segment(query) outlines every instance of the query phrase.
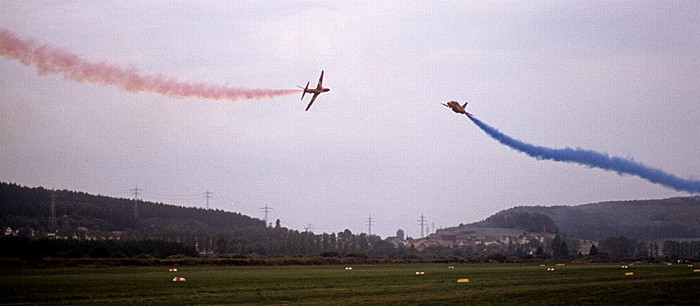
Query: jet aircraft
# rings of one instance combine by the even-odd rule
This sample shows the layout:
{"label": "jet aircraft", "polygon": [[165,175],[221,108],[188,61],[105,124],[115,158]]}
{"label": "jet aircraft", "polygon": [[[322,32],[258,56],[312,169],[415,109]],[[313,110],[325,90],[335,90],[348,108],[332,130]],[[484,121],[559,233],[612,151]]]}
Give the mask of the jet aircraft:
{"label": "jet aircraft", "polygon": [[471,116],[473,114],[468,113],[465,109],[468,103],[469,102],[466,102],[462,105],[458,104],[460,103],[456,101],[450,101],[446,103],[441,104],[449,108],[456,113],[464,114],[467,115]]}
{"label": "jet aircraft", "polygon": [[[306,93],[312,93],[313,95],[310,102],[307,106],[305,111],[309,111],[308,110],[314,102],[318,95],[322,93],[330,91],[330,90],[331,89],[322,87],[322,85],[324,72],[322,69],[321,75],[318,82],[317,86],[318,87],[309,89],[310,80],[307,84],[305,88],[303,88],[303,92],[301,98],[302,101]],[[303,87],[299,86],[297,87],[301,88]]]}

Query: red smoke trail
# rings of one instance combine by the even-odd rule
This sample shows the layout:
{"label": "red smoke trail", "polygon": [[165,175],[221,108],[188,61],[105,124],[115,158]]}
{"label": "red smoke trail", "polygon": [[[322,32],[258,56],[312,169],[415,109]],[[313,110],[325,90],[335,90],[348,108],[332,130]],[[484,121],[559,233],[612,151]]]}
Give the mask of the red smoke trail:
{"label": "red smoke trail", "polygon": [[182,82],[159,74],[155,75],[144,74],[134,68],[125,69],[117,65],[101,62],[90,62],[82,59],[76,55],[47,44],[41,44],[31,39],[23,40],[7,29],[0,28],[0,55],[10,59],[17,60],[27,66],[35,66],[39,75],[54,74],[61,74],[66,78],[81,82],[89,82],[99,84],[112,85],[134,93],[144,91],[157,93],[172,97],[195,97],[207,99],[226,99],[230,100],[245,99],[255,99],[286,95],[299,92],[295,89],[285,90],[242,89],[202,83]]}

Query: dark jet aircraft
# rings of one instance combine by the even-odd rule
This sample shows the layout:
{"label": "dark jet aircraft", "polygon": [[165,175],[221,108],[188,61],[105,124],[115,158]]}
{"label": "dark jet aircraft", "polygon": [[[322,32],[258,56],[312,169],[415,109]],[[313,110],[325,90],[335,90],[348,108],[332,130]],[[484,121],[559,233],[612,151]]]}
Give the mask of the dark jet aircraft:
{"label": "dark jet aircraft", "polygon": [[[308,110],[314,102],[318,95],[322,93],[330,91],[330,90],[331,89],[322,87],[322,84],[324,71],[322,71],[318,83],[317,87],[309,89],[310,80],[307,84],[305,88],[303,88],[303,91],[301,99],[302,101],[306,93],[312,93],[313,95],[310,102],[307,106],[305,111],[309,111]],[[301,89],[303,87],[297,86]]]}
{"label": "dark jet aircraft", "polygon": [[462,106],[456,101],[450,101],[446,103],[441,104],[449,108],[456,113],[464,114],[466,115],[471,115],[469,116],[473,115],[465,111],[465,109],[468,103],[469,102],[465,102]]}

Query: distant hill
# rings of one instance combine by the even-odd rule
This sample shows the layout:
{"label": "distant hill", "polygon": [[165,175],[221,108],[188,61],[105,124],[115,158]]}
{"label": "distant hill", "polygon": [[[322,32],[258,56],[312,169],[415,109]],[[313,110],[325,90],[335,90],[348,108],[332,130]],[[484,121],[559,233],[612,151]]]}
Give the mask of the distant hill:
{"label": "distant hill", "polygon": [[501,211],[482,221],[456,227],[457,230],[464,231],[470,228],[490,227],[497,228],[516,228],[536,232],[542,232],[545,225],[549,233],[558,233],[590,240],[601,240],[609,237],[622,236],[645,241],[668,239],[695,238],[700,237],[700,196],[651,200],[617,201],[571,206],[520,206]]}
{"label": "distant hill", "polygon": [[[379,256],[395,253],[393,245],[376,236],[369,236],[363,233],[354,234],[347,229],[337,234],[317,234],[290,229],[281,226],[281,222],[274,227],[267,227],[264,221],[237,213],[148,202],[138,202],[138,215],[134,214],[134,200],[115,198],[65,190],[53,191],[40,187],[33,188],[0,182],[0,227],[4,232],[0,234],[0,258],[20,258],[35,259],[45,257],[51,258],[112,257],[132,257],[155,256],[161,258],[175,255],[182,256],[212,256],[217,253],[235,256],[305,256],[323,254],[333,257],[348,254],[367,257],[369,253]],[[52,198],[55,205],[55,221],[50,219]]]}
{"label": "distant hill", "polygon": [[[263,220],[256,219],[237,213],[197,208],[192,208],[149,202],[138,202],[138,220],[134,218],[134,203],[132,199],[115,198],[65,190],[56,190],[55,195],[55,202],[56,228],[66,225],[72,228],[85,227],[91,230],[106,231],[123,231],[139,229],[146,229],[155,225],[160,227],[177,226],[215,228],[264,228],[265,224]],[[40,187],[32,188],[6,183],[0,183],[0,225],[15,228],[29,228],[45,232],[50,231],[50,205],[52,198],[52,191]]]}

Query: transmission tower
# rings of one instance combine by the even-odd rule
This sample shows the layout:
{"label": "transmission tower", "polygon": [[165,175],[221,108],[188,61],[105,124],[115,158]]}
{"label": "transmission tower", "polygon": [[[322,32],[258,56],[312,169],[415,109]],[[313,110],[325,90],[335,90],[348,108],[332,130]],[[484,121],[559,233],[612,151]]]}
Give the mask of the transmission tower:
{"label": "transmission tower", "polygon": [[374,221],[371,215],[370,214],[367,220],[366,219],[366,223],[368,226],[368,236],[371,236],[372,234],[372,226],[374,223]]}
{"label": "transmission tower", "polygon": [[306,232],[310,232],[308,231],[314,228],[313,227],[311,223],[310,223],[305,227],[304,227]]}
{"label": "transmission tower", "polygon": [[213,195],[213,193],[208,190],[204,193],[204,197],[206,198],[206,209],[209,209],[209,201],[210,199]]}
{"label": "transmission tower", "polygon": [[272,207],[268,207],[267,205],[264,207],[259,208],[265,213],[264,222],[265,220],[265,225],[268,226],[268,214],[272,209]]}
{"label": "transmission tower", "polygon": [[421,228],[421,237],[424,237],[424,228],[426,220],[426,219],[422,213],[419,220]]}
{"label": "transmission tower", "polygon": [[137,221],[139,217],[138,210],[138,200],[139,190],[140,190],[137,185],[135,188],[130,190],[130,191],[134,192],[134,206],[133,211],[135,221],[136,219]]}

